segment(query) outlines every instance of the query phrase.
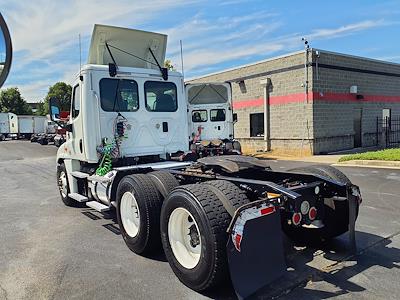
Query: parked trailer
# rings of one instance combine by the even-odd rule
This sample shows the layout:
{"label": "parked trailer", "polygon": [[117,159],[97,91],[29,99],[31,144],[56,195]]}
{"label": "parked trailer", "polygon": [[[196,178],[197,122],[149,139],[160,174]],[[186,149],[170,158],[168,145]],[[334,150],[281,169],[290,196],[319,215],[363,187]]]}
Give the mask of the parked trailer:
{"label": "parked trailer", "polygon": [[0,141],[3,141],[8,137],[14,134],[17,134],[18,130],[17,115],[16,115],[12,113],[0,113]]}
{"label": "parked trailer", "polygon": [[[115,209],[122,237],[130,250],[141,255],[163,249],[170,266],[181,282],[196,291],[204,291],[215,287],[230,278],[239,298],[244,298],[283,275],[286,271],[282,241],[282,231],[293,239],[321,241],[330,239],[349,231],[353,250],[355,246],[355,224],[361,199],[360,191],[343,173],[330,166],[315,166],[283,172],[271,170],[266,161],[240,155],[211,156],[202,158],[195,162],[172,161],[171,158],[189,152],[188,123],[188,104],[181,74],[153,67],[165,59],[166,35],[99,25],[95,25],[89,53],[89,64],[84,65],[74,81],[71,108],[71,120],[64,127],[67,132],[67,140],[57,151],[57,181],[62,201],[68,206],[86,205],[100,212]],[[51,98],[50,103],[51,118],[58,122],[60,113],[59,99]],[[129,53],[142,59],[134,59]]]}
{"label": "parked trailer", "polygon": [[24,138],[30,139],[33,134],[40,134],[45,133],[46,129],[46,126],[47,118],[43,116],[18,115],[20,116],[17,116],[18,120],[18,136],[21,137],[26,137]]}
{"label": "parked trailer", "polygon": [[8,113],[0,113],[0,141],[4,141],[10,132],[9,117]]}

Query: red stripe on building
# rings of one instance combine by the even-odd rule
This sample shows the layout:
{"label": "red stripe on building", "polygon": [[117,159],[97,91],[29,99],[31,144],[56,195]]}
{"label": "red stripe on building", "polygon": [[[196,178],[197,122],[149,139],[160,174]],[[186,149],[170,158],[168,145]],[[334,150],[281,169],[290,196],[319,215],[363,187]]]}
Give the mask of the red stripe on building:
{"label": "red stripe on building", "polygon": [[[375,102],[382,103],[380,102],[388,103],[386,102],[393,103],[400,102],[400,96],[374,95],[363,95],[364,99],[357,99],[356,94],[340,93],[326,93],[314,92],[308,94],[308,102],[317,101],[329,101],[334,102],[338,101],[351,102]],[[270,96],[269,101],[270,105],[279,105],[293,103],[301,103],[305,101],[304,93],[297,93],[283,96]],[[264,98],[259,98],[257,99],[251,99],[247,100],[233,101],[233,109],[241,109],[251,107],[256,107],[264,105]]]}

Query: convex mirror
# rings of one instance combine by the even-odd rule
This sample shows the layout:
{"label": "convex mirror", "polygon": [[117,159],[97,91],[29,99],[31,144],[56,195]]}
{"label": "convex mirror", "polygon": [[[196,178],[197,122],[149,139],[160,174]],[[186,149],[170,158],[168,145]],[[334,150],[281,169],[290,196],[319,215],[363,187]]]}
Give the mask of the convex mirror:
{"label": "convex mirror", "polygon": [[0,87],[2,86],[6,79],[9,73],[11,65],[12,57],[12,45],[9,31],[6,23],[1,13],[0,14],[0,69]]}

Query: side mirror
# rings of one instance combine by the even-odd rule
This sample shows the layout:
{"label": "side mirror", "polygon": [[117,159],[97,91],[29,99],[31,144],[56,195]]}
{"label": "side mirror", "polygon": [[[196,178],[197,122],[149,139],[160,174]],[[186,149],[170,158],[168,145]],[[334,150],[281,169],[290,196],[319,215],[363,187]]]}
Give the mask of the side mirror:
{"label": "side mirror", "polygon": [[237,114],[238,113],[233,113],[233,124],[234,124],[238,121]]}
{"label": "side mirror", "polygon": [[53,121],[59,126],[64,129],[65,129],[70,132],[72,132],[72,124],[67,124],[61,120],[61,115],[60,117],[61,111],[61,106],[60,102],[58,98],[52,97],[49,101],[49,112],[51,121]]}
{"label": "side mirror", "polygon": [[0,87],[2,86],[8,76],[10,70],[12,58],[12,45],[9,31],[6,23],[3,17],[0,12],[0,69]]}
{"label": "side mirror", "polygon": [[49,101],[49,107],[50,119],[55,122],[58,122],[60,119],[60,111],[61,111],[60,107],[61,107],[60,103],[58,99],[54,97],[51,97]]}

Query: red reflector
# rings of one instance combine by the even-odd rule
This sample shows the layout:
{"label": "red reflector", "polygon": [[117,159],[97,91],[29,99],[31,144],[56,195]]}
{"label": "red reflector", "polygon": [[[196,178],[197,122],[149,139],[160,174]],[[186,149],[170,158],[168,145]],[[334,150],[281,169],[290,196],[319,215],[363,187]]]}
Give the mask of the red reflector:
{"label": "red reflector", "polygon": [[315,207],[311,207],[309,211],[309,218],[310,220],[314,220],[315,219],[317,215],[317,211]]}
{"label": "red reflector", "polygon": [[240,234],[236,234],[235,239],[235,248],[238,249],[236,250],[240,252],[240,247],[242,236]]}
{"label": "red reflector", "polygon": [[295,225],[299,225],[301,221],[302,217],[300,213],[294,213],[292,219],[293,224]]}
{"label": "red reflector", "polygon": [[265,215],[270,214],[275,212],[275,207],[273,206],[265,208],[264,208],[260,210],[260,214],[263,215]]}

